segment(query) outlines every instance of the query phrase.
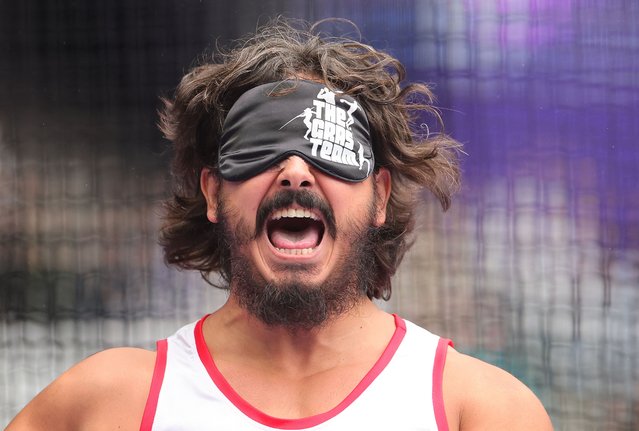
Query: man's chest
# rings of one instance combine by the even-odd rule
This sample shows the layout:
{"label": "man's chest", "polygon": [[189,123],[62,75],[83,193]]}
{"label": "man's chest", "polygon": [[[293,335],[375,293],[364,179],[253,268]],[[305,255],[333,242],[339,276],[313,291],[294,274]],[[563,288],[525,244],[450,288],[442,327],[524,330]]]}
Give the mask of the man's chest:
{"label": "man's chest", "polygon": [[243,399],[258,410],[275,417],[300,418],[321,414],[334,408],[344,401],[362,382],[375,362],[374,357],[367,360],[359,360],[333,367],[324,370],[297,375],[289,373],[266,371],[262,369],[235,366],[222,361],[218,364],[221,373],[232,389]]}

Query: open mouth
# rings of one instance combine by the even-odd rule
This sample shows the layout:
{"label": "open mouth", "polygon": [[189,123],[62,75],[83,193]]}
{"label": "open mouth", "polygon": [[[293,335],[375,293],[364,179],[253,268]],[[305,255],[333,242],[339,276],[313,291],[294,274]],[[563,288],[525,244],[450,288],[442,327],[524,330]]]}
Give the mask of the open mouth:
{"label": "open mouth", "polygon": [[266,225],[268,238],[273,246],[280,252],[295,255],[305,255],[311,253],[321,243],[325,229],[324,224],[320,218],[308,209],[290,209],[279,210],[274,212]]}

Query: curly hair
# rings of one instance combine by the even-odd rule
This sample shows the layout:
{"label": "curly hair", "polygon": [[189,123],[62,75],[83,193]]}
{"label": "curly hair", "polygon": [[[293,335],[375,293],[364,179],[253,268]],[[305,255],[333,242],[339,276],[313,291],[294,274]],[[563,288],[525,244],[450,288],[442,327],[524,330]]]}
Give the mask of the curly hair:
{"label": "curly hair", "polygon": [[357,40],[324,36],[318,30],[318,25],[278,18],[261,27],[230,50],[218,53],[211,61],[198,65],[183,77],[172,99],[163,99],[164,106],[160,113],[160,129],[173,144],[172,174],[175,184],[173,195],[165,202],[166,214],[160,236],[166,262],[182,268],[199,270],[207,282],[210,274],[217,271],[227,283],[231,278],[228,245],[224,245],[220,225],[209,222],[206,216],[206,202],[199,186],[200,173],[205,166],[216,172],[219,141],[225,116],[236,100],[246,91],[258,85],[301,76],[316,76],[333,90],[342,91],[356,98],[368,116],[377,168],[384,167],[391,172],[392,185],[385,223],[377,233],[378,242],[374,252],[377,272],[366,292],[369,298],[388,299],[391,294],[391,278],[412,242],[411,236],[415,223],[415,207],[420,189],[425,188],[434,194],[446,211],[449,207],[452,195],[459,186],[458,154],[460,145],[444,133],[424,133],[425,116],[435,120],[440,131],[444,127],[439,112],[433,105],[434,95],[427,85],[420,83],[404,83],[405,69],[397,59]]}

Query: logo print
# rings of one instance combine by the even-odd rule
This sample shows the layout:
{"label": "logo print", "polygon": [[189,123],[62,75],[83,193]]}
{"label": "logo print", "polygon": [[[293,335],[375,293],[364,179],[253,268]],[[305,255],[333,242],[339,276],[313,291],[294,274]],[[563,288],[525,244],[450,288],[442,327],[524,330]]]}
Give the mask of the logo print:
{"label": "logo print", "polygon": [[[351,101],[343,99],[338,99],[345,107],[339,106],[336,102],[336,94],[327,88],[322,88],[313,101],[313,107],[307,107],[299,114],[280,127],[280,130],[296,119],[301,118],[307,128],[304,138],[312,144],[311,155],[322,159],[340,164],[355,166],[362,170],[365,163],[367,176],[370,172],[370,161],[364,157],[364,147],[359,141],[355,142],[350,126],[354,123],[353,114],[361,108],[355,100]],[[355,143],[359,147],[355,151]]]}

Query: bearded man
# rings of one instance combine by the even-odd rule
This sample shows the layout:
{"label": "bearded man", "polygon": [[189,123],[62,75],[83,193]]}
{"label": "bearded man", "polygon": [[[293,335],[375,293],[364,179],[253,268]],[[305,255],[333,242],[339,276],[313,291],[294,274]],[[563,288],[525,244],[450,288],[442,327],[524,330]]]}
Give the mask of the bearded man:
{"label": "bearded man", "polygon": [[390,298],[392,277],[410,243],[417,192],[424,187],[433,192],[446,210],[458,184],[457,143],[444,134],[423,135],[415,124],[426,114],[437,116],[430,91],[425,85],[404,82],[404,67],[394,58],[358,41],[320,38],[313,28],[296,28],[281,20],[269,24],[216,61],[198,66],[184,77],[172,100],[166,100],[160,127],[174,146],[173,172],[177,187],[168,204],[161,240],[168,263],[201,272],[205,278],[218,273],[229,295],[225,306],[158,343],[156,352],[126,348],[103,351],[77,364],[37,396],[10,425],[8,430],[326,430],[550,430],[550,421],[540,402],[522,383],[504,371],[453,350],[452,343],[378,307],[373,300]]}

